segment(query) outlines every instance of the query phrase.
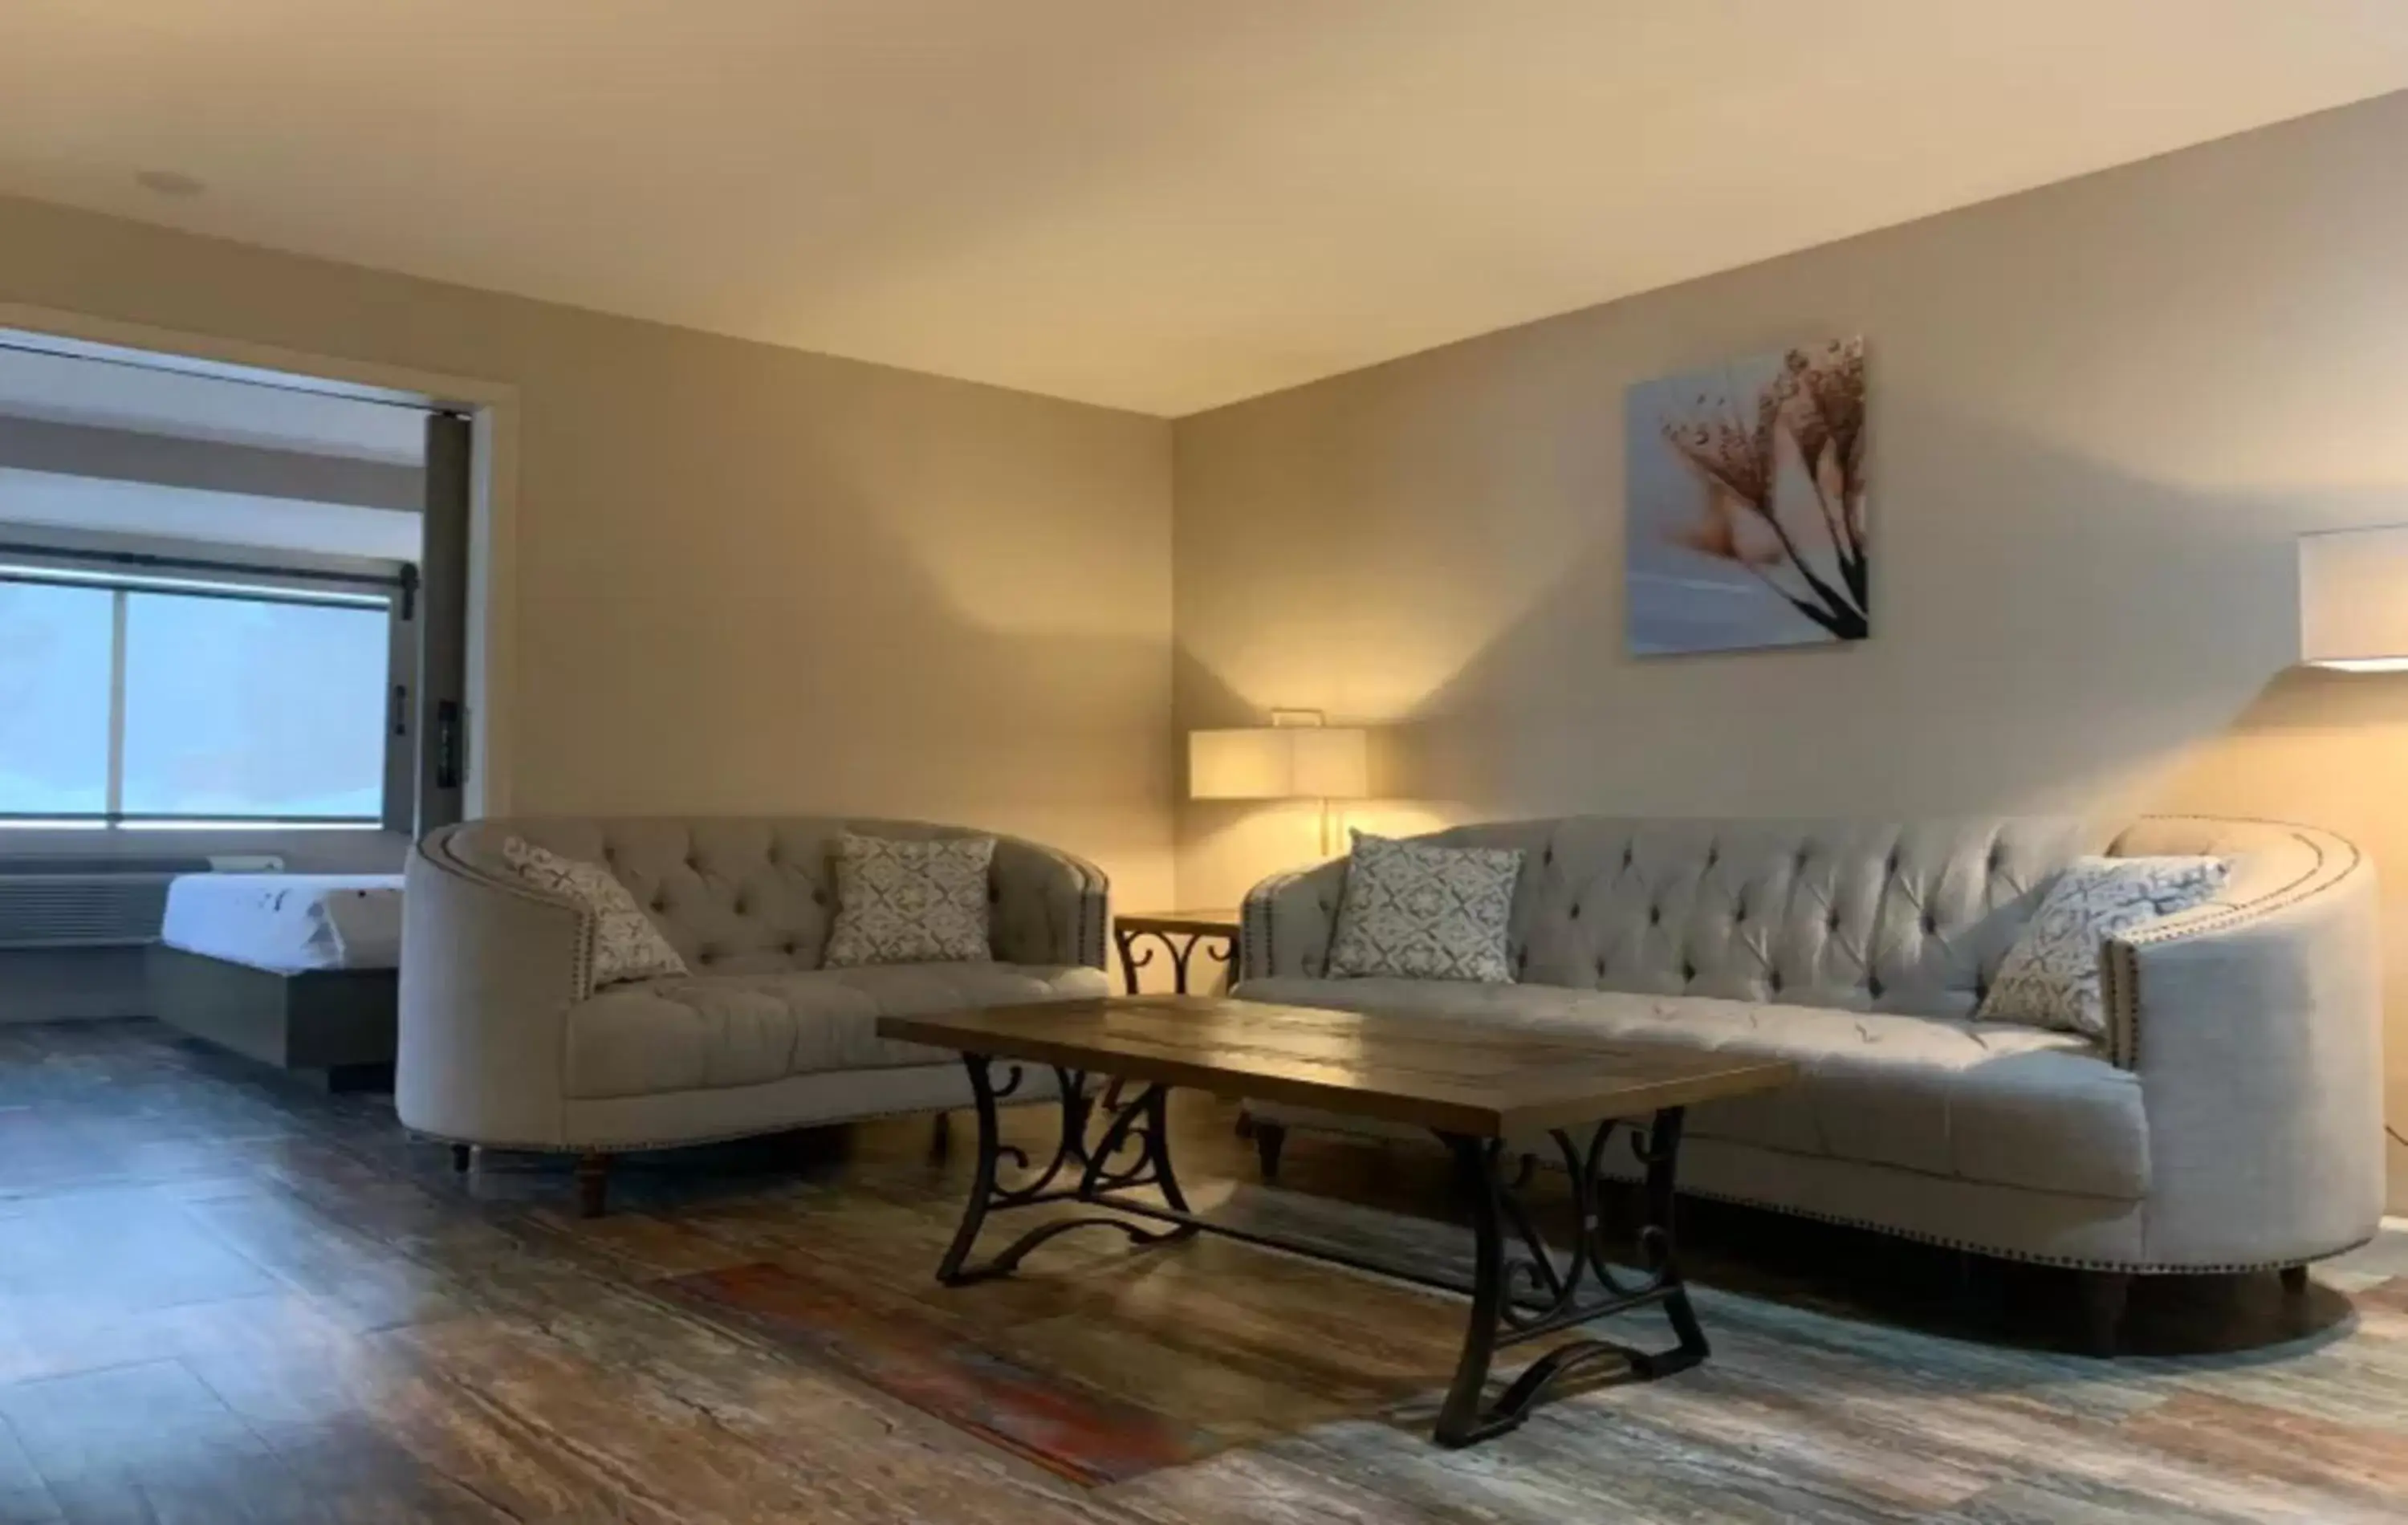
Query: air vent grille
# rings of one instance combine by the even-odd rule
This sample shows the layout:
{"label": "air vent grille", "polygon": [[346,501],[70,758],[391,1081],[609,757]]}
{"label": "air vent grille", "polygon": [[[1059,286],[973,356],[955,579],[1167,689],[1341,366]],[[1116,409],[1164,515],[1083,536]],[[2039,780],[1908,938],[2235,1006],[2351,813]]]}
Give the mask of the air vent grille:
{"label": "air vent grille", "polygon": [[180,871],[207,871],[207,863],[146,863],[134,866],[100,868],[85,863],[34,866],[21,862],[0,867],[0,950],[136,945],[155,941],[160,931],[168,884]]}

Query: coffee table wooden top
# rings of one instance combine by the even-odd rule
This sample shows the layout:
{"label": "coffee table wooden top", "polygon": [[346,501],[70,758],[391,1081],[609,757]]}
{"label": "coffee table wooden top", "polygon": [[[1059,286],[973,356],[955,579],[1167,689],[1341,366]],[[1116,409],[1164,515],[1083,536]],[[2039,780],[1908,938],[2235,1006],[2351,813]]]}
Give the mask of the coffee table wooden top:
{"label": "coffee table wooden top", "polygon": [[883,1037],[961,1051],[1316,1108],[1477,1137],[1501,1137],[1640,1115],[1776,1086],[1797,1077],[1790,1062],[1515,1031],[1490,1025],[1417,1016],[1355,1014],[1206,997],[1142,996],[1043,1003],[919,1016],[880,1018]]}

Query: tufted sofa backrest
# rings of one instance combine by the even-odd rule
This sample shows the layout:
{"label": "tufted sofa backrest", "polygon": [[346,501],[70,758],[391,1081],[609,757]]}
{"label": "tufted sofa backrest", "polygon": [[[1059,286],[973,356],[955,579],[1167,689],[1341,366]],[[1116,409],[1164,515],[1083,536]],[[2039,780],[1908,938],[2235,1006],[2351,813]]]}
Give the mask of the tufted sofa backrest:
{"label": "tufted sofa backrest", "polygon": [[[1516,978],[1526,983],[1954,1017],[1969,1016],[2057,873],[2080,856],[2216,855],[2233,865],[2224,891],[2184,918],[2212,919],[2314,883],[2347,845],[2311,829],[2275,823],[2198,817],[2144,817],[2117,832],[2063,817],[2000,817],[1899,822],[1571,817],[1458,827],[1415,839],[1443,844],[1519,848],[1526,855],[1508,932]],[[1242,977],[1322,976],[1347,869],[1343,859],[1268,881],[1248,897]]]}
{"label": "tufted sofa backrest", "polygon": [[[439,831],[429,842],[464,868],[506,881],[514,877],[503,856],[503,842],[513,836],[567,857],[602,864],[644,905],[689,966],[698,972],[742,974],[820,968],[837,902],[832,853],[841,830],[918,840],[990,834],[969,828],[916,822],[836,818],[521,817],[475,820]],[[1001,895],[991,886],[991,940],[999,957],[1040,964],[1059,941],[1054,908],[1040,895]],[[998,837],[992,886],[1035,878],[1060,855],[1011,838]]]}
{"label": "tufted sofa backrest", "polygon": [[2069,819],[2024,818],[1897,823],[1584,818],[1457,827],[1429,839],[1453,844],[1518,846],[1526,853],[1512,924],[1517,979],[1556,985],[1961,1016],[1970,1014],[2052,875],[2084,852],[2102,850],[2105,835]]}

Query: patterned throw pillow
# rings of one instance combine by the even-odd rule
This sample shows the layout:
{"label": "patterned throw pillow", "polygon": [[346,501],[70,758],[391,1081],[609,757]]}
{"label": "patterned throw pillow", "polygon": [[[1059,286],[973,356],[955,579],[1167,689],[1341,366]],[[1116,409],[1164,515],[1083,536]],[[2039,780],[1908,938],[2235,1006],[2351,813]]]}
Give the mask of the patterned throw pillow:
{"label": "patterned throw pillow", "polygon": [[1355,830],[1328,962],[1331,977],[1379,976],[1511,983],[1513,977],[1508,952],[1508,922],[1523,855],[1519,849],[1460,848],[1383,839]]}
{"label": "patterned throw pillow", "polygon": [[845,832],[840,834],[837,848],[838,909],[824,960],[826,967],[948,961],[984,961],[992,958],[989,932],[989,872],[996,842],[988,836],[906,841]]}
{"label": "patterned throw pillow", "polygon": [[524,882],[566,898],[594,919],[593,979],[595,986],[688,973],[687,965],[626,888],[602,866],[562,856],[511,836],[502,845],[503,859]]}
{"label": "patterned throw pillow", "polygon": [[2219,858],[2185,856],[2125,857],[2084,856],[2061,873],[2048,890],[2039,909],[2008,953],[1976,1014],[1976,1019],[2006,1021],[2078,1032],[2103,1041],[2108,1034],[2099,966],[2103,942],[2137,926],[2206,903],[2224,886],[2229,864]]}

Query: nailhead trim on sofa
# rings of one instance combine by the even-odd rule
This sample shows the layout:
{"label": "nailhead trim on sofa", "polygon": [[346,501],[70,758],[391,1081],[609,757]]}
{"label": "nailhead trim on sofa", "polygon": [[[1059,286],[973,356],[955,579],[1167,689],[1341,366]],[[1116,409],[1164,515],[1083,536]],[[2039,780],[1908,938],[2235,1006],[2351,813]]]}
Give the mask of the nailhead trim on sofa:
{"label": "nailhead trim on sofa", "polygon": [[[2360,866],[2363,857],[2354,844],[2347,844],[2347,860],[2335,866],[2316,838],[2294,829],[2291,837],[2314,856],[2314,865],[2297,878],[2250,899],[2200,916],[2176,918],[2165,926],[2144,926],[2106,942],[2101,950],[2101,971],[2110,1018],[2109,1057],[2119,1068],[2137,1072],[2140,1057],[2139,950],[2144,946],[2175,943],[2244,926],[2296,903],[2343,879]],[[2234,822],[2287,830],[2289,824],[2231,817]],[[2197,820],[2212,825],[2221,822],[2200,817],[2149,817],[2152,822]]]}
{"label": "nailhead trim on sofa", "polygon": [[[2304,1109],[2328,1097],[2310,1143],[2274,1127],[2263,1173],[2236,1172],[2229,1185],[2251,1207],[2225,1201],[2212,1171],[2174,1171],[2164,1201],[2149,1197],[2132,1256],[2052,1254],[2036,1247],[2058,1239],[1973,1216],[1927,1217],[1942,1233],[1895,1227],[1875,1182],[1863,1194],[1809,1192],[1839,1214],[1789,1205],[1785,1183],[1740,1181],[1741,1191],[1694,1193],[2028,1263],[2157,1275],[2258,1271],[2340,1254],[2367,1239],[2381,1172],[2356,1142],[2377,1137],[2369,1075],[2373,998],[2362,928],[2373,918],[2363,855],[2339,837],[2286,823],[2178,815],[2143,818],[2114,835],[2050,833],[2044,821],[1881,823],[1657,821],[1589,816],[1454,827],[1437,840],[1526,844],[1541,877],[1524,884],[1517,909],[1534,979],[1566,987],[1656,991],[1956,1018],[2013,937],[2018,917],[1981,918],[2037,894],[2051,870],[2081,854],[2220,853],[2243,863],[2230,896],[2111,941],[2100,951],[2111,1023],[2093,1063],[2138,1075],[2154,1022],[2151,1086],[2185,1088],[2166,1105],[2167,1129],[2150,1132],[2195,1168],[2215,1144],[2214,1046],[2175,1054],[2173,996],[2216,1002],[2219,966],[2194,967],[2218,939],[2236,939],[2231,955],[2343,960],[2301,998],[2318,1004],[2294,1014],[2326,1038],[2302,1057],[2323,1087],[2310,1095],[2305,1073],[2272,1063],[2252,1106]],[[1326,932],[1331,865],[1266,880],[1246,899],[1241,954],[1247,977],[1314,976],[1312,938]],[[1805,858],[1825,831],[1875,856],[1886,832],[1907,854],[1864,856],[1858,877]],[[1760,876],[1790,905],[1796,942],[1769,955],[1757,924],[1772,913],[1752,892]],[[2228,1001],[2214,1008],[2243,1053],[2287,1041],[2288,1026],[2254,1025]],[[1763,867],[1716,872],[1711,861],[1723,842],[1745,840]],[[1792,865],[1778,859],[1784,832],[1802,843]],[[1996,1233],[2030,1250],[1977,1243],[1964,1235]],[[1841,940],[1842,888],[1856,929]],[[1708,867],[1682,869],[1692,852]]]}

